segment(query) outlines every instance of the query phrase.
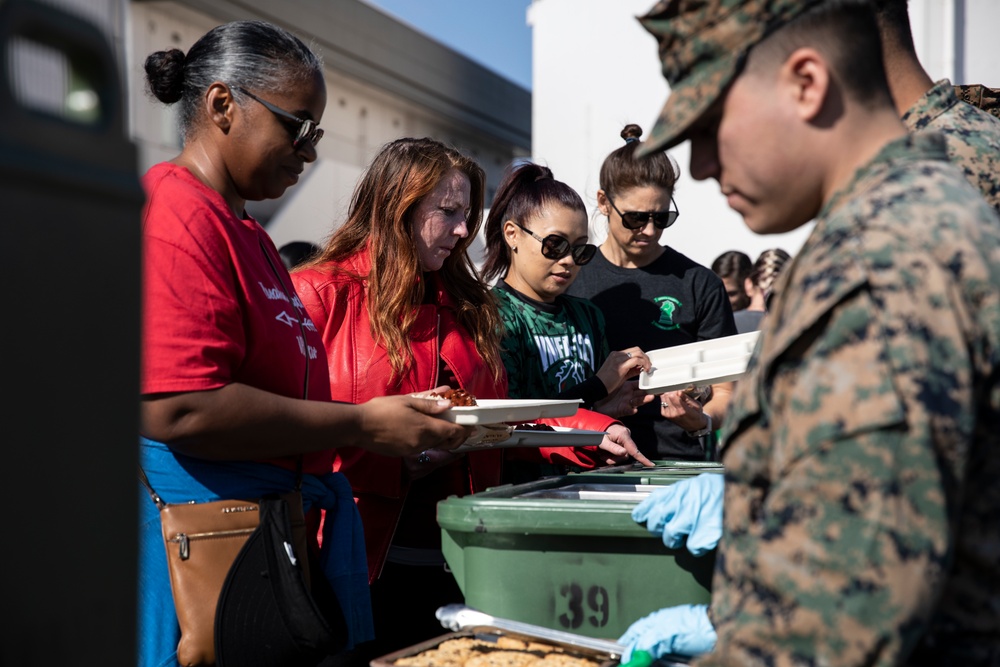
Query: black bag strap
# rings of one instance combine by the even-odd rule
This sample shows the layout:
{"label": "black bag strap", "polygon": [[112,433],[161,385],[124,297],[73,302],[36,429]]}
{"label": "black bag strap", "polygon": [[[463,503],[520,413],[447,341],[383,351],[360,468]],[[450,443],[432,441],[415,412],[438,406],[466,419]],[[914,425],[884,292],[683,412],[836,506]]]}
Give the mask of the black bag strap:
{"label": "black bag strap", "polygon": [[140,463],[138,466],[138,472],[140,481],[146,489],[151,498],[159,510],[161,510],[167,505],[152,487]]}

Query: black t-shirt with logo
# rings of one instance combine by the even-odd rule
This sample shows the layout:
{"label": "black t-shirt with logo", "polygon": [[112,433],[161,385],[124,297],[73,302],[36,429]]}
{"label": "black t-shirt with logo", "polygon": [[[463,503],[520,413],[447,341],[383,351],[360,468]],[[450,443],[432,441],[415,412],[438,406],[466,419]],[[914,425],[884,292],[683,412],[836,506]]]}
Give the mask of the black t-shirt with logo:
{"label": "black t-shirt with logo", "polygon": [[[722,281],[714,272],[669,247],[664,247],[664,253],[651,264],[640,268],[623,268],[610,263],[600,251],[590,263],[583,266],[567,294],[589,299],[603,311],[609,348],[617,351],[636,345],[646,352],[668,347],[737,334],[730,304]],[[698,441],[687,436],[681,428],[660,416],[659,401],[654,401],[642,407],[636,415],[621,419],[631,430],[633,438],[643,453],[655,459],[702,459],[704,454]]]}

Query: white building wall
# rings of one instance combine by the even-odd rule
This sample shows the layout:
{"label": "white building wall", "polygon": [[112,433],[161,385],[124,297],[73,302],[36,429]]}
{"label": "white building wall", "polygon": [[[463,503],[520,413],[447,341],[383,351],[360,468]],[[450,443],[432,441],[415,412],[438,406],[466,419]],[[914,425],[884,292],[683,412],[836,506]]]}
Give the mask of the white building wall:
{"label": "white building wall", "polygon": [[997,47],[997,30],[1000,25],[1000,3],[995,0],[965,0],[964,44],[962,44],[964,71],[958,82],[963,83],[980,83],[995,87],[1000,87],[1000,51]]}
{"label": "white building wall", "polygon": [[[329,64],[337,59],[332,56],[326,59],[327,106],[321,123],[326,135],[317,147],[318,160],[307,166],[299,183],[279,199],[247,203],[248,210],[263,224],[278,247],[291,240],[305,240],[320,244],[346,216],[352,192],[364,168],[383,144],[399,137],[431,137],[458,147],[479,161],[487,173],[487,193],[490,200],[505,166],[511,158],[509,147],[409,101],[342,72]],[[154,164],[178,155],[181,145],[174,107],[168,107],[145,95],[144,59],[152,52],[174,47],[186,52],[196,40],[223,20],[169,0],[126,3],[128,16],[125,77],[129,98],[130,131],[138,147],[140,173]]]}
{"label": "white building wall", "polygon": [[[535,0],[528,10],[528,20],[533,29],[533,84],[532,155],[580,193],[591,212],[591,236],[599,242],[606,237],[607,219],[595,213],[599,168],[606,154],[623,144],[618,133],[628,123],[638,123],[648,135],[669,91],[660,71],[656,42],[635,19],[654,6],[651,0]],[[965,70],[961,82],[1000,87],[1000,52],[995,47],[995,28],[1000,25],[1000,3],[995,0],[911,0],[911,17],[919,55],[933,78],[956,78],[956,65]],[[752,258],[771,246],[797,253],[813,225],[809,224],[788,234],[761,236],[747,230],[740,216],[729,209],[715,181],[695,182],[689,175],[689,146],[687,142],[669,151],[681,168],[675,198],[681,214],[674,226],[664,232],[662,241],[706,266],[725,250],[742,250]]]}

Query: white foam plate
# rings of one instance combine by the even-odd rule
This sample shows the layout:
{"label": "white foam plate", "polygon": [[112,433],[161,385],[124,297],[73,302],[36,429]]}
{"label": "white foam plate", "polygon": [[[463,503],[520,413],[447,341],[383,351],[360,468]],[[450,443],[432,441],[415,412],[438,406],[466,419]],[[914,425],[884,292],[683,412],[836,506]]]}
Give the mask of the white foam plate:
{"label": "white foam plate", "polygon": [[514,429],[512,436],[502,441],[460,446],[453,451],[457,453],[488,449],[522,447],[528,448],[535,447],[586,446],[600,445],[607,432],[571,428],[558,426],[553,426],[554,431],[523,430]]}
{"label": "white foam plate", "polygon": [[652,368],[649,373],[641,372],[639,379],[639,388],[649,393],[658,393],[680,390],[692,385],[703,385],[738,380],[744,373],[760,332],[754,331],[747,333],[655,350],[647,352]]}
{"label": "white foam plate", "polygon": [[491,424],[511,422],[528,422],[543,418],[565,417],[575,415],[580,406],[582,400],[506,399],[477,399],[478,406],[455,406],[440,415],[450,421],[464,425]]}

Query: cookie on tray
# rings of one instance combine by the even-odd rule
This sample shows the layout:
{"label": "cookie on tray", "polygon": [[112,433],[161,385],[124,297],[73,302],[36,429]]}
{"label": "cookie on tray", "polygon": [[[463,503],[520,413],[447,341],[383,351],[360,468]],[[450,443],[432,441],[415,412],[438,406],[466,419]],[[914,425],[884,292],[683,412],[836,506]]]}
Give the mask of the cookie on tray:
{"label": "cookie on tray", "polygon": [[593,660],[585,658],[571,656],[563,653],[553,652],[545,655],[536,665],[536,667],[599,667],[599,663]]}
{"label": "cookie on tray", "polygon": [[539,657],[531,653],[513,650],[497,650],[484,654],[475,656],[466,661],[465,667],[535,667],[542,661]]}
{"label": "cookie on tray", "polygon": [[432,649],[420,653],[416,655],[400,658],[393,663],[394,667],[464,667],[468,658],[455,652],[443,651]]}

